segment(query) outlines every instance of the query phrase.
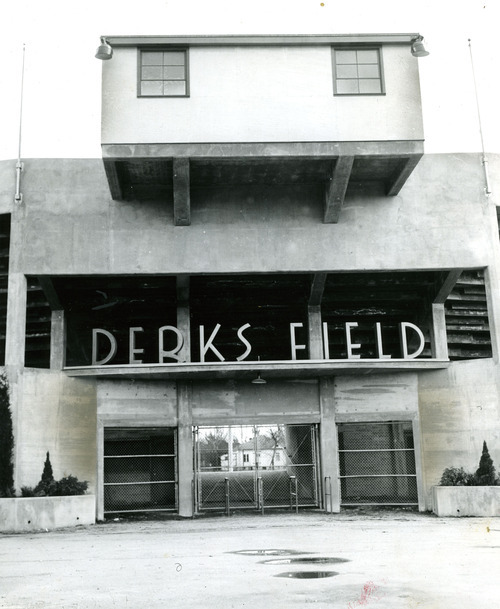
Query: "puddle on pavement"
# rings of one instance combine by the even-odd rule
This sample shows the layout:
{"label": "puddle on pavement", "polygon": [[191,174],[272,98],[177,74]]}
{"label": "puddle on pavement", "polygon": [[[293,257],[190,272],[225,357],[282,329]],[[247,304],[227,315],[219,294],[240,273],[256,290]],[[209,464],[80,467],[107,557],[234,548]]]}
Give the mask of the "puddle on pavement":
{"label": "puddle on pavement", "polygon": [[278,574],[274,577],[290,578],[303,579],[314,579],[332,577],[339,574],[337,572],[331,571],[298,571],[296,572],[286,572]]}
{"label": "puddle on pavement", "polygon": [[289,556],[293,555],[304,554],[304,552],[286,549],[251,549],[249,550],[243,550],[235,551],[232,553],[241,555],[272,556]]}
{"label": "puddle on pavement", "polygon": [[332,557],[301,557],[299,558],[281,558],[262,561],[261,560],[262,564],[276,565],[295,564],[336,564],[348,562],[350,561],[348,559]]}

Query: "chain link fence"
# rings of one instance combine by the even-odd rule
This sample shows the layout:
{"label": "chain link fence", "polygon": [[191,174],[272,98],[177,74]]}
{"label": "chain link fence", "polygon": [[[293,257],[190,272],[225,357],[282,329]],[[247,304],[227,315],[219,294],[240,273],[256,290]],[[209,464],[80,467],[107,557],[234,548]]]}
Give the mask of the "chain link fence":
{"label": "chain link fence", "polygon": [[412,428],[411,422],[347,423],[338,425],[341,505],[375,504],[380,505],[418,505],[418,496]]}
{"label": "chain link fence", "polygon": [[164,428],[132,429],[118,428],[107,428],[104,435],[104,513],[151,511],[175,511],[177,507],[177,494],[176,435],[174,429]]}

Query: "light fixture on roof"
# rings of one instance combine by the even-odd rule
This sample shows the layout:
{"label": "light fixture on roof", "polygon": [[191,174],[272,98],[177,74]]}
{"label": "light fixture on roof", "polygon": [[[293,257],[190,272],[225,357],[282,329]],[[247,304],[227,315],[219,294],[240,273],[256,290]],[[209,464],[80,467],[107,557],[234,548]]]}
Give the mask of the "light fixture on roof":
{"label": "light fixture on roof", "polygon": [[[267,381],[261,377],[260,371],[259,370],[257,377],[253,379],[252,379],[251,383],[254,384],[267,384]],[[260,363],[260,356],[258,356],[258,360]]]}
{"label": "light fixture on roof", "polygon": [[112,58],[113,54],[113,49],[106,40],[105,37],[101,37],[101,43],[96,52],[95,57],[101,60],[108,60]]}
{"label": "light fixture on roof", "polygon": [[419,36],[412,40],[411,52],[414,57],[421,57],[428,56],[429,52],[425,48],[423,41],[423,36],[419,35]]}

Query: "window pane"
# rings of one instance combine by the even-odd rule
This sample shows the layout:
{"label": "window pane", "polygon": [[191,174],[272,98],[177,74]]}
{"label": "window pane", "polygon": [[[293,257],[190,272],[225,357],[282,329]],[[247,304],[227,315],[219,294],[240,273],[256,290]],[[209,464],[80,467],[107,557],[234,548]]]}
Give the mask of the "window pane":
{"label": "window pane", "polygon": [[348,50],[344,51],[336,50],[336,64],[355,64],[357,61],[356,55],[356,51],[352,50]]}
{"label": "window pane", "polygon": [[359,93],[381,93],[381,85],[380,80],[376,79],[365,79],[359,81]]}
{"label": "window pane", "polygon": [[184,66],[166,66],[164,69],[164,79],[171,80],[183,80],[185,76],[184,75]]}
{"label": "window pane", "polygon": [[337,79],[337,93],[342,94],[351,94],[359,92],[358,85],[358,80],[349,80]]}
{"label": "window pane", "polygon": [[164,81],[164,95],[186,95],[186,87],[184,81]]}
{"label": "window pane", "polygon": [[358,78],[358,65],[337,65],[336,74],[337,78]]}
{"label": "window pane", "polygon": [[163,95],[163,81],[142,81],[141,84],[141,95],[151,95],[155,96],[156,95],[160,96]]}
{"label": "window pane", "polygon": [[159,52],[142,52],[142,65],[163,65],[163,53]]}
{"label": "window pane", "polygon": [[161,80],[163,76],[162,71],[163,73],[163,68],[160,66],[142,66],[142,80]]}
{"label": "window pane", "polygon": [[378,50],[360,50],[357,52],[358,56],[358,63],[378,63]]}
{"label": "window pane", "polygon": [[358,65],[358,73],[360,78],[379,78],[379,70],[378,65],[374,64],[370,64],[366,65]]}
{"label": "window pane", "polygon": [[185,61],[185,56],[184,52],[164,52],[164,65],[184,65]]}

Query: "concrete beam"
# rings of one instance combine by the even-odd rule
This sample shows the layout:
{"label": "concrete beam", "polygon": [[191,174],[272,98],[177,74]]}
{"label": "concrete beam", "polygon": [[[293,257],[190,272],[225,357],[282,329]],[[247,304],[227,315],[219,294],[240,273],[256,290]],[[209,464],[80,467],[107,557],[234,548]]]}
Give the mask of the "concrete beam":
{"label": "concrete beam", "polygon": [[194,47],[199,46],[228,46],[232,47],[239,46],[291,46],[308,45],[306,46],[345,44],[385,44],[409,45],[420,34],[416,33],[386,33],[384,34],[354,34],[348,35],[342,34],[320,35],[322,34],[302,35],[225,35],[163,36],[150,35],[146,36],[105,36],[108,43],[114,47],[135,47],[143,45],[178,45]]}
{"label": "concrete beam", "polygon": [[170,159],[175,157],[197,159],[243,158],[292,157],[315,159],[319,157],[333,159],[350,156],[361,157],[384,156],[403,157],[414,157],[415,165],[424,153],[423,140],[398,140],[396,141],[355,141],[304,142],[228,143],[168,143],[146,144],[111,144],[103,143],[101,147],[105,166],[108,160],[118,160],[146,158],[163,158]]}
{"label": "concrete beam", "polygon": [[55,289],[51,278],[43,276],[37,276],[38,282],[44,293],[44,295],[51,310],[54,311],[62,311],[63,307],[62,306],[58,295]]}
{"label": "concrete beam", "polygon": [[116,161],[111,160],[107,159],[103,159],[105,171],[106,174],[111,195],[113,200],[123,200],[123,190],[121,182],[118,174],[117,169]]}
{"label": "concrete beam", "polygon": [[354,156],[346,156],[344,157],[339,157],[335,165],[332,175],[331,180],[326,189],[325,203],[324,220],[325,223],[337,223],[339,219],[341,209],[344,201],[345,195],[351,174],[354,161]]}
{"label": "concrete beam", "polygon": [[309,306],[320,306],[322,301],[327,275],[327,273],[316,273],[313,278],[309,300]]}
{"label": "concrete beam", "polygon": [[173,158],[173,188],[174,210],[174,222],[176,226],[188,226],[191,222],[190,199],[190,171],[189,158]]}
{"label": "concrete beam", "polygon": [[267,378],[315,378],[334,375],[353,375],[379,373],[416,372],[448,368],[448,360],[424,359],[388,359],[388,360],[372,359],[312,360],[264,361],[218,362],[128,365],[116,365],[65,367],[66,375],[73,377],[160,379],[174,380],[203,379],[229,379],[233,378],[252,379],[260,372]]}
{"label": "concrete beam", "polygon": [[387,196],[396,196],[400,191],[422,157],[422,154],[417,154],[409,157],[405,160],[398,172],[394,175],[392,180],[386,184],[386,192]]}
{"label": "concrete beam", "polygon": [[446,301],[456,284],[462,273],[463,269],[457,269],[449,272],[446,276],[442,284],[439,288],[437,293],[433,301],[436,304],[442,304]]}

